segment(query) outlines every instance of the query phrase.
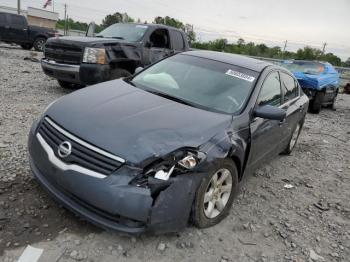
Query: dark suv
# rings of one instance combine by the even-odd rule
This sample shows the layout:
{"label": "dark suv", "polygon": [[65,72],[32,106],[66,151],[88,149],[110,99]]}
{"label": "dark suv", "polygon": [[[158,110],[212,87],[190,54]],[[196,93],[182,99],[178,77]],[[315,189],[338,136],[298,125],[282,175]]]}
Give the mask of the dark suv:
{"label": "dark suv", "polygon": [[144,67],[157,61],[163,58],[189,49],[187,38],[184,32],[175,28],[156,24],[127,24],[119,23],[110,26],[98,34],[90,33],[90,27],[86,33],[92,37],[75,37],[69,36],[50,39],[45,46],[44,57],[42,61],[42,67],[46,75],[56,78],[62,87],[67,88],[77,85],[83,86],[90,85],[109,80],[129,76],[134,73],[137,67]]}
{"label": "dark suv", "polygon": [[30,50],[33,46],[36,51],[43,51],[46,40],[51,37],[58,35],[57,31],[53,29],[42,27],[28,25],[28,23],[25,17],[21,15],[0,12],[0,41],[8,43],[14,43],[20,45],[23,49]]}

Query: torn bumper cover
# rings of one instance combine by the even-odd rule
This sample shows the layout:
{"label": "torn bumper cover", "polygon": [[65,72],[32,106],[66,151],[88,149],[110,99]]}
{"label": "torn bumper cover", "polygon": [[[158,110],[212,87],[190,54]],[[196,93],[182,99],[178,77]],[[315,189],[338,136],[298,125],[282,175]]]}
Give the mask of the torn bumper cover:
{"label": "torn bumper cover", "polygon": [[129,184],[139,171],[124,164],[112,174],[102,179],[81,173],[76,170],[68,169],[63,170],[53,163],[32,130],[29,139],[30,164],[34,175],[43,187],[57,200],[70,210],[89,221],[103,228],[130,233],[152,232],[161,233],[178,231],[185,227],[188,223],[192,205],[196,191],[202,175],[198,174],[189,174],[173,177],[166,181],[157,180],[160,184],[154,183],[155,187],[161,188],[155,197],[150,188],[139,187]]}

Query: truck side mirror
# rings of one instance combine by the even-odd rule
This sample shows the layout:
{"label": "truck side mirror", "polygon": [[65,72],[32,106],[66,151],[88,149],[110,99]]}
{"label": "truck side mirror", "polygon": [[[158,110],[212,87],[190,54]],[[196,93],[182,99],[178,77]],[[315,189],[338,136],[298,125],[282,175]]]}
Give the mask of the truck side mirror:
{"label": "truck side mirror", "polygon": [[147,41],[145,44],[145,47],[148,48],[152,48],[153,47],[153,43],[151,41]]}
{"label": "truck side mirror", "polygon": [[88,26],[86,33],[86,37],[94,37],[95,35],[96,24],[93,22],[91,22]]}

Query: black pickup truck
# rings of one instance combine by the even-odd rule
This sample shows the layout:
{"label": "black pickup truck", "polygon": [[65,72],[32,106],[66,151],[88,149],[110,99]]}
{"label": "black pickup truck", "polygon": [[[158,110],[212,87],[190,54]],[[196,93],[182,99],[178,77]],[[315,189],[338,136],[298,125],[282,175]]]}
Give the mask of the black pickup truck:
{"label": "black pickup truck", "polygon": [[25,17],[21,15],[0,12],[0,41],[8,43],[12,43],[20,45],[23,49],[30,50],[33,46],[36,51],[43,51],[46,40],[49,38],[57,35],[57,31],[49,28],[28,25],[28,23]]}
{"label": "black pickup truck", "polygon": [[134,73],[136,68],[149,65],[165,57],[181,52],[189,50],[189,45],[185,33],[178,29],[162,25],[154,24],[141,24],[119,23],[110,26],[101,32],[95,35],[93,27],[91,25],[87,31],[87,37],[74,37],[70,36],[64,37],[52,38],[47,41],[44,52],[44,57],[41,62],[43,70],[47,75],[57,79],[60,85],[65,88],[70,88],[76,86],[84,86],[128,76]]}

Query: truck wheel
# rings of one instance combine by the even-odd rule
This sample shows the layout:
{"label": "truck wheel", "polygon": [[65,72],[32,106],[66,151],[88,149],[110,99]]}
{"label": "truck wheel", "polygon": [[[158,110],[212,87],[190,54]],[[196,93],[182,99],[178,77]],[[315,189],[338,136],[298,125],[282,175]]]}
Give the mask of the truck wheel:
{"label": "truck wheel", "polygon": [[232,206],[233,201],[238,192],[238,172],[235,163],[229,159],[224,159],[217,164],[216,167],[211,169],[201,183],[196,194],[192,215],[192,220],[195,226],[202,228],[210,227],[218,223],[227,216]]}
{"label": "truck wheel", "polygon": [[324,98],[325,95],[324,92],[317,92],[313,100],[309,102],[311,103],[310,104],[309,108],[311,113],[318,114],[320,112]]}
{"label": "truck wheel", "polygon": [[32,49],[33,45],[31,44],[22,44],[20,45],[23,49],[28,50]]}
{"label": "truck wheel", "polygon": [[36,38],[33,44],[35,50],[41,52],[43,52],[46,41],[46,38],[42,37],[37,37],[39,38]]}
{"label": "truck wheel", "polygon": [[73,83],[68,82],[59,80],[57,80],[59,84],[62,88],[69,89],[77,88],[80,86]]}
{"label": "truck wheel", "polygon": [[118,68],[113,70],[112,70],[110,74],[110,80],[122,78],[131,76],[131,73],[128,71],[124,69]]}

